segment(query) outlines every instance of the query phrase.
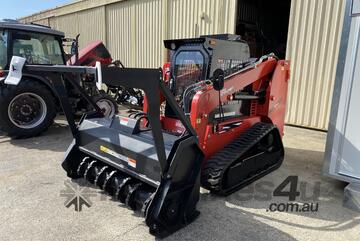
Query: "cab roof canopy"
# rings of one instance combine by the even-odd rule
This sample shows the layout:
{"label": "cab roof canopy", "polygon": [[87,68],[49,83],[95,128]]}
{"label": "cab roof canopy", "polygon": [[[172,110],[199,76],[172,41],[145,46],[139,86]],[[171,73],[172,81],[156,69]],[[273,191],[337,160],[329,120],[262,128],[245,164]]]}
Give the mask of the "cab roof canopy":
{"label": "cab roof canopy", "polygon": [[64,33],[63,32],[52,29],[49,27],[42,25],[35,24],[31,23],[29,24],[21,23],[15,20],[0,20],[0,28],[10,29],[14,29],[28,31],[34,32],[41,33],[58,36],[60,37],[64,37]]}

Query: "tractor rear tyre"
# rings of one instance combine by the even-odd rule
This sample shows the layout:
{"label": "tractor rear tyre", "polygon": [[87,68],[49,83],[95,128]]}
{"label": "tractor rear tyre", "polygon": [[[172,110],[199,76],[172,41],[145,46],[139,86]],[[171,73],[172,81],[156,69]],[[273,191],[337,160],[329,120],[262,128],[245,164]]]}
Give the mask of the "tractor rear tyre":
{"label": "tractor rear tyre", "polygon": [[17,86],[7,85],[0,87],[0,129],[13,138],[27,138],[37,136],[46,130],[53,122],[57,112],[56,107],[55,100],[52,94],[46,86],[34,80],[28,79],[24,79]]}

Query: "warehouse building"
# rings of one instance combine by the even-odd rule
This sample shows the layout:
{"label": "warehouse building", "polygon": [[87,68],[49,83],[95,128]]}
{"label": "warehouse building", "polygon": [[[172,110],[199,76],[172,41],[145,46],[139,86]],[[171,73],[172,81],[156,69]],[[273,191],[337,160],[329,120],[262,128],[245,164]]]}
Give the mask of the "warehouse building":
{"label": "warehouse building", "polygon": [[291,76],[289,86],[289,95],[286,122],[293,125],[327,130],[335,76],[346,0],[283,0],[279,1],[259,0],[83,0],[21,18],[22,22],[32,22],[49,26],[65,32],[68,37],[74,37],[79,33],[81,47],[94,40],[103,40],[115,59],[120,59],[127,67],[160,67],[167,57],[167,53],[163,47],[162,39],[196,37],[203,34],[234,33],[241,35],[249,44],[252,56],[257,57],[270,52],[275,52],[279,57],[289,59],[291,63]]}

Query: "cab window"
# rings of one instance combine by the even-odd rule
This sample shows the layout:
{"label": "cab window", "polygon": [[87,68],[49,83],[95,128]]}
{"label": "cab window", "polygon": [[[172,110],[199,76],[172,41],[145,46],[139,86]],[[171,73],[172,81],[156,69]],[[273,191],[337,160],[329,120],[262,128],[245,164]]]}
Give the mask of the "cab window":
{"label": "cab window", "polygon": [[13,55],[22,57],[26,59],[28,64],[51,65],[64,64],[63,58],[61,50],[60,43],[54,36],[42,34],[26,32],[18,31],[13,35]]}
{"label": "cab window", "polygon": [[175,90],[175,97],[181,96],[186,88],[202,79],[203,75],[204,68],[204,64],[205,60],[201,52],[197,51],[182,51],[176,56],[175,60],[174,73],[176,89]]}

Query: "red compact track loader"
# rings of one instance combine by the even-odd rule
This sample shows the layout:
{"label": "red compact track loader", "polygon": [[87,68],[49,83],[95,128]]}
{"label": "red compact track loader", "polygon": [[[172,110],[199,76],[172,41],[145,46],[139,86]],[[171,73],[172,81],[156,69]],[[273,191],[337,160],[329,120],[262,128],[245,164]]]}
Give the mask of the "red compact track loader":
{"label": "red compact track loader", "polygon": [[[68,119],[74,139],[67,152],[62,165],[70,178],[84,178],[107,192],[134,210],[138,210],[143,213],[150,232],[158,237],[164,237],[192,222],[200,213],[195,209],[199,198],[200,185],[215,194],[227,195],[280,167],[284,157],[284,149],[282,140],[289,73],[289,62],[278,59],[272,54],[256,59],[249,59],[249,46],[237,36],[227,35],[213,35],[192,39],[165,40],[165,47],[170,50],[171,63],[166,65],[166,71],[159,69],[151,69],[108,67],[102,67],[101,71],[90,67],[60,67],[25,65],[23,72],[34,71],[50,79],[58,91],[63,109]],[[145,92],[144,111],[127,115],[116,115],[111,118],[103,118],[101,112],[83,90],[84,98],[88,99],[96,111],[85,116],[77,127],[69,111],[69,105],[64,87],[64,81],[80,88],[72,78],[74,73],[92,75],[102,79],[106,85],[140,89]]]}

